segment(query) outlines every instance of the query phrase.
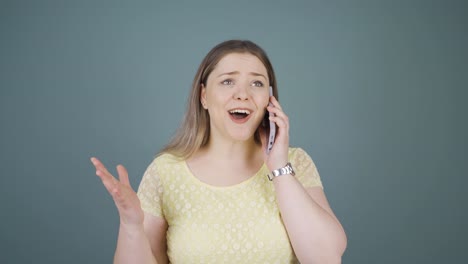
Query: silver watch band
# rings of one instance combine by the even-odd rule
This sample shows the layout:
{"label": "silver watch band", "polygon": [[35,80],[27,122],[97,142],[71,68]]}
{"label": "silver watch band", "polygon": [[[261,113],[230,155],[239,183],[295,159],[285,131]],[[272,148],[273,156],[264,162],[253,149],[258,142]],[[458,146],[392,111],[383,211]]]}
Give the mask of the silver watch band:
{"label": "silver watch band", "polygon": [[274,170],[271,173],[267,174],[268,179],[271,181],[276,177],[289,174],[293,176],[295,175],[295,173],[290,162],[288,162],[284,167]]}

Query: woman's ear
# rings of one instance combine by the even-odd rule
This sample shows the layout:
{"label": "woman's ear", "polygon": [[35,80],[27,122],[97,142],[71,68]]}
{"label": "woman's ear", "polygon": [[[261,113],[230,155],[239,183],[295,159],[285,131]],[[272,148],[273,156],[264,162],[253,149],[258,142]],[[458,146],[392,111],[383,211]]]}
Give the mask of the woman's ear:
{"label": "woman's ear", "polygon": [[206,109],[207,109],[206,94],[206,89],[203,83],[201,84],[200,101],[201,103],[203,108]]}

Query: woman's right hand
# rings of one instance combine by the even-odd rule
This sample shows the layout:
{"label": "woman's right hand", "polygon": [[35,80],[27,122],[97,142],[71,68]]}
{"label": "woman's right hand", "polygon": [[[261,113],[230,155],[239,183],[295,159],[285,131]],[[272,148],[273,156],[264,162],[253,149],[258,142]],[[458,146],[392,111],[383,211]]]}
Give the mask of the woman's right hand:
{"label": "woman's right hand", "polygon": [[143,225],[144,215],[138,196],[132,188],[130,184],[127,171],[123,165],[117,165],[117,171],[119,175],[119,180],[116,179],[97,158],[93,157],[90,159],[96,169],[96,175],[99,176],[107,190],[113,198],[120,216],[120,223],[128,227],[140,227]]}

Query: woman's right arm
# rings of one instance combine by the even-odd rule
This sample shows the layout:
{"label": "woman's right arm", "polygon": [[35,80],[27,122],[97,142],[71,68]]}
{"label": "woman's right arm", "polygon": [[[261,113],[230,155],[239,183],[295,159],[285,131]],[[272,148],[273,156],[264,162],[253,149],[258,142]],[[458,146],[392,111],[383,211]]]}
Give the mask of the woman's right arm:
{"label": "woman's right arm", "polygon": [[162,218],[153,216],[149,214],[145,213],[144,224],[140,226],[127,226],[120,224],[117,246],[114,258],[114,264],[127,263],[153,263],[164,264],[168,263],[166,248],[166,238],[167,222]]}
{"label": "woman's right arm", "polygon": [[120,220],[119,234],[114,259],[114,264],[135,263],[146,263],[150,264],[159,263],[167,263],[166,244],[166,237],[167,223],[163,218],[150,215],[143,212],[138,197],[135,192],[131,187],[128,178],[128,171],[121,165],[117,166],[117,170],[119,175],[119,180],[112,176],[101,162],[95,158],[90,158],[96,169],[96,175],[100,177],[104,185],[113,198],[119,212]]}

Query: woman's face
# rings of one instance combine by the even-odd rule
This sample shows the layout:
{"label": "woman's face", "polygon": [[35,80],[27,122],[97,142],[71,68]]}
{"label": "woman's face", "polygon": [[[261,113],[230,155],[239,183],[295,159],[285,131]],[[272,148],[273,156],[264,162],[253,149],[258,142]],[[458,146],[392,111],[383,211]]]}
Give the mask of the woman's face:
{"label": "woman's face", "polygon": [[231,53],[224,56],[218,63],[207,79],[206,86],[202,87],[201,96],[201,102],[204,108],[208,110],[210,117],[210,128],[211,136],[215,136],[237,141],[244,141],[252,138],[264,116],[266,107],[269,101],[269,83],[267,71],[262,62],[255,56],[249,53]]}

